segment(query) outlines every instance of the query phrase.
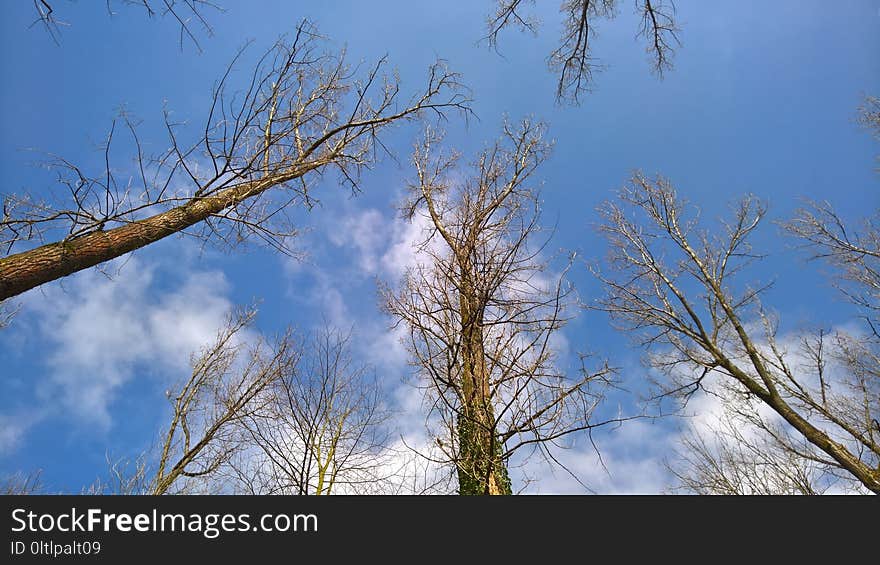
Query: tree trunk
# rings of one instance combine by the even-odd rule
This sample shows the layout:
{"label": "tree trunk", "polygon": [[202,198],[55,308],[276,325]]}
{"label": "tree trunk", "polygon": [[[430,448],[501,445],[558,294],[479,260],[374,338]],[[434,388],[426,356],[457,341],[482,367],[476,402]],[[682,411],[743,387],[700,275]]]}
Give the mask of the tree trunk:
{"label": "tree trunk", "polygon": [[458,417],[459,459],[458,463],[459,493],[463,495],[506,495],[512,492],[506,465],[502,458],[502,445],[495,432],[494,414],[484,354],[481,310],[473,296],[471,284],[462,284],[460,300],[462,323],[462,354],[461,412]]}
{"label": "tree trunk", "polygon": [[4,300],[51,281],[103,263],[182,231],[246,199],[257,195],[270,188],[297,178],[316,166],[310,164],[306,168],[228,187],[211,196],[193,199],[182,205],[141,220],[135,221],[107,231],[96,231],[68,240],[48,244],[0,259],[0,301]]}

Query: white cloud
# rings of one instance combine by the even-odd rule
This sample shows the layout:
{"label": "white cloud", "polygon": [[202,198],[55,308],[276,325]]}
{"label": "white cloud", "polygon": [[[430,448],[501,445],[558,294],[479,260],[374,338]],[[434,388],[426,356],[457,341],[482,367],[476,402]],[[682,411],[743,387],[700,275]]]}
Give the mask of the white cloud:
{"label": "white cloud", "polygon": [[319,267],[310,267],[310,284],[297,286],[297,295],[295,299],[300,300],[312,307],[317,307],[318,315],[314,322],[318,324],[325,324],[342,329],[348,329],[352,322],[352,315],[346,301],[345,295],[334,282],[334,277],[327,271]]}
{"label": "white cloud", "polygon": [[599,452],[595,449],[586,436],[580,436],[576,444],[566,449],[556,449],[552,454],[565,468],[547,461],[536,452],[525,462],[515,460],[511,466],[511,477],[516,479],[519,474],[531,480],[524,492],[531,494],[585,494],[591,492],[602,494],[655,494],[660,492],[668,485],[669,479],[663,458],[668,454],[674,434],[668,425],[635,420],[628,422],[613,430],[599,431],[595,434]]}
{"label": "white cloud", "polygon": [[357,251],[358,265],[365,274],[376,274],[379,267],[379,254],[388,236],[387,227],[388,223],[379,210],[370,208],[362,211],[356,211],[343,217],[328,230],[328,237],[331,242],[338,247],[352,246]]}
{"label": "white cloud", "polygon": [[[26,296],[18,323],[34,322],[43,341],[49,377],[40,381],[37,391],[43,403],[59,407],[82,422],[107,428],[112,422],[110,406],[119,390],[136,375],[179,378],[188,367],[189,355],[213,339],[232,307],[227,297],[229,289],[225,277],[218,271],[194,272],[176,266],[173,278],[181,277],[181,282],[170,290],[158,289],[156,273],[159,267],[132,257],[112,280],[95,271],[82,272],[62,286],[54,284]],[[108,265],[111,270],[119,264],[115,262]]]}
{"label": "white cloud", "polygon": [[425,238],[430,222],[426,216],[418,214],[410,221],[397,215],[385,214],[374,208],[368,208],[361,210],[350,210],[342,213],[330,224],[325,225],[327,239],[336,247],[354,251],[355,261],[363,275],[371,276],[378,275],[389,278],[395,281],[404,274],[405,270],[425,261],[417,247]]}
{"label": "white cloud", "polygon": [[403,377],[409,369],[409,353],[406,348],[405,341],[408,334],[403,326],[390,327],[391,320],[377,315],[377,319],[364,321],[356,327],[358,350],[366,362],[375,367],[383,376]]}
{"label": "white cloud", "polygon": [[156,307],[149,309],[149,318],[146,322],[146,332],[158,353],[175,369],[185,369],[190,355],[215,337],[233,306],[227,298],[229,286],[224,275],[217,271],[191,273],[178,291],[164,297]]}
{"label": "white cloud", "polygon": [[[332,251],[340,250],[345,254],[315,252],[307,263],[297,262],[295,267],[287,270],[288,274],[301,280],[311,279],[307,292],[310,304],[318,306],[321,315],[328,323],[341,328],[355,327],[355,346],[364,359],[378,368],[384,374],[399,376],[407,368],[408,354],[401,340],[407,335],[403,327],[390,329],[391,320],[379,312],[378,305],[365,315],[359,305],[351,301],[356,294],[358,300],[363,300],[365,295],[375,301],[375,277],[395,285],[407,269],[424,260],[418,252],[417,245],[423,241],[428,223],[426,219],[418,216],[411,222],[391,213],[385,214],[374,208],[354,209],[347,203],[341,203],[338,210],[326,210],[326,217],[333,217],[332,221],[322,222],[320,235],[326,239],[313,241],[311,247],[319,251],[329,242]],[[353,272],[350,268],[351,263],[358,268]]]}
{"label": "white cloud", "polygon": [[[429,220],[425,215],[418,214],[413,217],[412,221],[408,221],[402,218],[395,218],[390,224],[391,235],[389,245],[381,257],[381,265],[385,274],[395,282],[410,268],[425,262],[426,258],[424,254],[419,252],[418,246],[424,241],[429,229]],[[433,245],[439,245],[439,240],[434,240]]]}

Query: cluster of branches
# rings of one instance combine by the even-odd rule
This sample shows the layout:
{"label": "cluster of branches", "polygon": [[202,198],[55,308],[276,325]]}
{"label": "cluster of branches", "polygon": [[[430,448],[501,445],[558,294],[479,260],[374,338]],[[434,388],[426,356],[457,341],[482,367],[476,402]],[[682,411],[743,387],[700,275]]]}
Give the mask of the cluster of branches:
{"label": "cluster of branches", "polygon": [[[396,76],[384,74],[384,58],[362,75],[345,64],[345,54],[329,51],[311,23],[301,23],[291,41],[281,40],[258,60],[241,91],[229,96],[226,88],[241,53],[232,61],[213,92],[213,98],[200,139],[190,146],[179,140],[178,127],[165,112],[170,148],[153,160],[144,155],[133,124],[127,119],[111,128],[105,150],[105,169],[98,175],[91,175],[63,158],[55,160],[60,189],[47,199],[28,194],[3,194],[3,215],[0,221],[0,245],[7,256],[0,258],[0,301],[45,283],[104,262],[174,234],[186,233],[225,245],[234,245],[254,237],[282,251],[288,250],[284,240],[295,232],[287,215],[293,206],[312,203],[311,188],[325,172],[336,170],[342,182],[357,190],[362,172],[376,161],[384,147],[379,136],[390,125],[431,112],[440,119],[450,110],[467,111],[467,101],[457,77],[440,62],[430,67],[425,89],[403,102]],[[110,162],[110,145],[122,127],[132,136],[137,174],[125,179],[118,179]],[[52,242],[15,253],[18,248],[48,240]]]}
{"label": "cluster of branches", "polygon": [[230,461],[223,473],[233,491],[249,494],[266,494],[327,495],[335,493],[362,494],[382,492],[391,481],[394,469],[391,457],[388,421],[390,417],[381,400],[379,383],[367,366],[355,364],[350,352],[350,335],[323,326],[304,342],[290,371],[265,392],[268,401],[241,421],[239,440],[245,447],[236,459]]}
{"label": "cluster of branches", "polygon": [[249,339],[248,330],[257,312],[253,308],[233,313],[218,334],[216,340],[193,357],[191,375],[177,386],[165,391],[171,406],[171,417],[153,452],[146,452],[133,461],[126,459],[111,461],[109,479],[97,483],[90,489],[92,493],[152,494],[183,493],[203,490],[209,479],[240,450],[237,431],[243,421],[261,409],[266,402],[265,392],[291,371],[294,357],[294,345],[289,334],[270,342],[259,336]]}
{"label": "cluster of branches", "polygon": [[871,131],[875,139],[880,139],[880,98],[873,96],[866,96],[863,104],[860,108],[858,114],[858,123],[867,129]]}
{"label": "cluster of branches", "polygon": [[[750,244],[767,211],[757,198],[743,198],[728,221],[707,229],[666,179],[635,175],[616,201],[605,203],[602,230],[611,245],[606,269],[595,269],[607,292],[596,307],[609,313],[620,328],[639,336],[649,365],[660,374],[658,398],[689,399],[701,389],[722,399],[725,414],[715,427],[687,435],[675,474],[687,491],[734,493],[819,493],[835,487],[880,493],[880,216],[869,217],[858,228],[849,227],[827,202],[810,203],[782,227],[833,269],[835,285],[863,316],[864,330],[781,334],[776,316],[761,303],[769,284],[743,283],[750,264],[762,258]],[[297,232],[290,211],[314,203],[314,187],[329,170],[353,190],[385,149],[380,136],[388,126],[431,113],[442,120],[448,111],[468,112],[468,101],[457,75],[438,62],[430,68],[425,88],[403,101],[396,76],[385,74],[385,59],[364,70],[347,66],[344,53],[330,52],[312,25],[303,22],[290,40],[281,40],[257,60],[242,89],[230,95],[228,87],[245,52],[239,52],[215,86],[205,124],[195,142],[183,142],[182,126],[165,113],[169,150],[151,157],[144,154],[135,123],[125,115],[113,124],[105,144],[103,170],[95,175],[60,157],[52,161],[60,189],[47,194],[3,194],[0,224],[0,301],[179,233],[229,247],[255,239],[287,254],[287,239]],[[506,125],[500,140],[482,152],[462,176],[458,156],[437,150],[442,137],[430,129],[413,156],[417,177],[404,208],[408,218],[428,225],[419,248],[420,262],[408,270],[399,287],[383,289],[385,310],[408,330],[410,352],[426,388],[437,451],[425,457],[455,469],[461,494],[512,493],[508,467],[514,453],[538,453],[557,463],[553,450],[573,434],[622,419],[596,421],[593,415],[612,377],[607,365],[570,379],[555,365],[554,338],[567,322],[572,289],[543,262],[538,194],[527,185],[549,152],[542,125],[524,121],[518,129]],[[173,414],[155,452],[130,461],[111,462],[110,480],[93,485],[92,492],[153,493],[221,491],[296,494],[374,491],[396,472],[388,461],[386,418],[375,377],[349,357],[348,336],[324,329],[299,348],[290,333],[272,341],[247,334],[255,313],[250,309],[233,316],[213,344],[194,357],[191,376],[168,394]],[[547,65],[558,75],[557,100],[575,102],[593,87],[593,73],[602,67],[591,53],[597,20],[616,17],[618,0],[567,0],[562,4],[563,34]],[[656,73],[668,71],[678,39],[674,4],[660,0],[636,0],[641,28]],[[181,37],[198,45],[196,25],[212,33],[203,11],[217,6],[205,0],[128,0],[153,15],[170,15],[181,24]],[[486,37],[494,47],[507,26],[537,31],[537,19],[524,13],[524,0],[499,0]],[[122,178],[111,157],[121,132],[128,134],[138,173]],[[57,41],[59,28],[52,2],[33,0],[39,19]],[[880,102],[869,96],[858,121],[880,133]],[[39,491],[38,476],[17,476],[2,488],[9,493]],[[0,312],[0,328],[11,315]]]}
{"label": "cluster of branches", "polygon": [[40,472],[34,472],[27,474],[19,472],[0,479],[0,495],[24,495],[37,494],[43,491],[43,487]]}
{"label": "cluster of branches", "polygon": [[[863,310],[869,331],[856,333],[834,332],[779,337],[777,318],[762,305],[760,298],[769,285],[741,283],[747,265],[762,257],[753,251],[750,241],[765,215],[765,206],[753,197],[747,197],[735,207],[732,220],[710,229],[701,227],[699,219],[666,179],[636,175],[615,201],[604,205],[602,230],[610,243],[608,270],[595,270],[608,292],[596,307],[609,313],[621,329],[641,335],[640,344],[648,350],[647,363],[663,375],[661,396],[674,395],[688,398],[700,389],[722,388],[727,395],[755,402],[741,402],[739,411],[784,453],[823,466],[823,472],[848,476],[870,491],[880,492],[880,345],[875,326],[880,239],[875,222],[867,221],[861,233],[844,229],[844,223],[827,204],[813,204],[784,226],[787,231],[806,242],[816,257],[828,258],[847,297]],[[779,419],[767,419],[753,408],[763,405]],[[779,433],[778,422],[783,422],[788,433]],[[828,369],[832,360],[837,370]]]}
{"label": "cluster of branches", "polygon": [[[838,331],[829,334],[821,330],[812,335],[801,336],[798,350],[792,354],[807,365],[820,380],[820,394],[823,403],[828,403],[828,395],[849,396],[842,409],[853,412],[867,389],[876,390],[880,372],[880,352],[877,309],[880,304],[880,223],[876,214],[855,225],[845,222],[827,202],[811,202],[784,225],[787,232],[797,238],[812,261],[825,261],[832,269],[832,283],[857,308],[864,323],[861,333]],[[685,438],[679,453],[680,464],[671,468],[684,489],[691,492],[731,494],[782,493],[819,494],[832,489],[836,492],[867,492],[864,484],[835,465],[828,465],[808,442],[776,418],[769,418],[753,408],[743,409],[743,399],[726,395],[724,399],[724,418],[716,428],[704,433],[693,431]],[[880,105],[875,97],[868,96],[859,111],[858,122],[878,137],[880,133]],[[870,402],[864,404],[864,421],[869,423],[868,435],[880,433],[875,409]],[[855,387],[837,386],[833,391],[826,386],[827,381],[841,374],[858,383]]]}
{"label": "cluster of branches", "polygon": [[[557,102],[579,103],[581,96],[591,91],[594,83],[593,74],[603,67],[592,54],[592,41],[596,34],[596,20],[615,18],[620,2],[616,0],[564,0],[560,9],[563,19],[563,29],[558,47],[548,56],[547,62],[550,70],[558,75],[556,94]],[[674,2],[662,0],[636,0],[636,10],[640,17],[639,35],[648,42],[646,49],[651,59],[653,69],[660,77],[671,68],[675,47],[680,45],[675,17]],[[490,45],[497,48],[501,32],[511,26],[535,33],[538,28],[538,19],[524,12],[525,5],[534,5],[534,0],[497,0],[496,11],[489,17],[487,39]]]}
{"label": "cluster of branches", "polygon": [[[201,52],[201,45],[198,38],[203,32],[209,37],[213,35],[213,29],[209,22],[206,12],[223,10],[220,6],[209,0],[122,0],[122,4],[142,8],[150,19],[158,15],[162,17],[168,16],[179,24],[180,32],[180,44],[181,50],[187,40],[191,43]],[[55,7],[55,3],[48,0],[33,0],[34,9],[37,16],[36,22],[42,25],[55,43],[60,45],[61,29],[67,23],[58,19]],[[106,8],[109,15],[114,15],[112,0],[106,0]]]}
{"label": "cluster of branches", "polygon": [[[613,19],[619,11],[621,0],[565,0],[560,7],[563,22],[559,45],[547,58],[548,68],[558,76],[556,94],[558,102],[579,103],[582,96],[593,89],[593,74],[604,67],[592,53],[592,42],[596,35],[596,21]],[[645,40],[653,71],[660,76],[671,68],[675,49],[681,44],[678,35],[680,30],[676,23],[676,9],[673,0],[635,0],[635,11],[639,18],[638,36]],[[187,41],[201,51],[199,36],[203,33],[210,37],[214,34],[206,12],[223,10],[220,6],[209,0],[121,0],[122,4],[143,8],[148,16],[169,16],[179,24],[181,49]],[[498,49],[500,35],[509,26],[537,34],[540,20],[528,11],[528,6],[534,6],[536,0],[496,0],[495,9],[487,19],[487,34],[485,38],[493,48]],[[38,21],[56,43],[60,43],[60,26],[67,24],[57,19],[54,3],[47,0],[32,0]],[[107,0],[107,12],[113,15],[112,2]]]}
{"label": "cluster of branches", "polygon": [[378,382],[365,366],[353,364],[348,335],[324,326],[309,338],[298,340],[291,330],[271,342],[250,329],[257,311],[250,309],[232,314],[214,342],[193,357],[191,376],[166,393],[172,407],[169,422],[162,431],[157,445],[134,459],[108,459],[108,473],[88,488],[87,493],[141,494],[220,493],[266,494],[303,494],[360,493],[394,491],[391,478],[401,470],[389,445],[388,412],[382,404]]}
{"label": "cluster of branches", "polygon": [[535,170],[549,155],[543,125],[526,120],[517,128],[505,125],[501,139],[478,155],[466,176],[458,167],[459,155],[438,149],[442,137],[430,129],[412,158],[418,175],[404,209],[407,218],[424,220],[428,227],[418,247],[420,262],[408,270],[397,289],[385,288],[385,309],[408,330],[408,346],[431,400],[432,433],[442,454],[434,461],[455,467],[461,494],[503,494],[512,492],[507,465],[513,453],[530,449],[553,459],[552,449],[571,434],[603,424],[591,418],[611,374],[607,366],[572,379],[561,373],[554,363],[554,338],[567,321],[565,310],[571,291],[563,276],[553,277],[540,257],[546,241],[534,241],[540,236],[538,195],[528,185]]}

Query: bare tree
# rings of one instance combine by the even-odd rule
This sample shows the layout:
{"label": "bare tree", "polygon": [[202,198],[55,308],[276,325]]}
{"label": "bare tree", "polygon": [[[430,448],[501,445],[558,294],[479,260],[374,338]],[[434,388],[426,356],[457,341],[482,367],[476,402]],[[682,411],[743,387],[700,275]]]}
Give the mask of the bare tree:
{"label": "bare tree", "polygon": [[[201,46],[198,37],[203,32],[209,37],[213,35],[213,29],[205,12],[213,10],[220,11],[220,6],[208,0],[122,0],[122,4],[142,8],[150,19],[156,16],[169,17],[177,22],[180,28],[180,47],[183,48],[185,41],[189,41],[201,52]],[[47,0],[33,0],[34,9],[38,19],[34,22],[42,25],[55,43],[60,45],[61,27],[69,24],[59,19],[55,9],[56,2]],[[107,0],[106,7],[109,15],[114,15],[112,0]]]}
{"label": "bare tree", "polygon": [[248,414],[239,424],[243,448],[235,459],[229,462],[224,473],[231,480],[233,490],[250,494],[268,494],[327,495],[335,493],[362,494],[381,491],[393,469],[390,460],[387,423],[390,414],[383,406],[380,388],[375,376],[366,366],[357,364],[350,355],[350,335],[323,326],[301,345],[300,350],[288,365],[290,371],[263,391],[260,409]]}
{"label": "bare tree", "polygon": [[[591,42],[596,33],[596,20],[614,18],[619,5],[619,0],[564,0],[560,9],[564,21],[560,44],[549,56],[547,61],[550,70],[558,75],[556,101],[578,103],[582,95],[591,91],[593,86],[593,74],[603,67],[593,56]],[[654,71],[660,76],[672,67],[672,58],[676,46],[680,45],[678,35],[679,29],[675,22],[675,7],[673,1],[657,0],[636,0],[636,9],[641,19],[638,35],[646,39],[648,43],[646,50],[650,55]],[[497,48],[500,34],[506,28],[513,26],[536,33],[538,28],[538,19],[524,12],[525,4],[534,5],[534,0],[497,0],[496,11],[489,17],[487,38],[490,45]]]}
{"label": "bare tree", "polygon": [[192,375],[177,390],[166,393],[173,407],[171,420],[157,447],[133,459],[108,457],[108,474],[83,491],[89,494],[154,494],[208,492],[230,492],[252,494],[314,494],[383,492],[395,489],[388,479],[410,462],[397,460],[388,446],[387,411],[382,403],[379,384],[365,366],[356,365],[349,354],[349,336],[328,328],[317,330],[311,340],[295,344],[291,330],[272,345],[260,337],[248,344],[242,335],[256,314],[253,309],[232,316],[214,343],[194,358]]}
{"label": "bare tree", "polygon": [[533,241],[540,235],[538,195],[527,186],[537,167],[545,160],[549,150],[542,125],[525,120],[518,129],[505,126],[501,139],[481,153],[472,164],[470,175],[458,174],[458,154],[444,154],[437,147],[442,138],[430,129],[412,158],[418,175],[403,211],[410,218],[425,218],[429,227],[417,248],[424,261],[408,270],[398,290],[383,289],[386,310],[410,331],[408,342],[414,364],[423,378],[437,428],[431,430],[443,457],[437,461],[455,466],[460,494],[510,494],[512,490],[507,464],[514,452],[537,451],[553,460],[553,451],[568,435],[603,424],[590,419],[601,399],[610,371],[607,366],[570,380],[555,365],[554,338],[567,320],[565,309],[571,291],[563,276],[554,277],[539,257],[546,241]]}
{"label": "bare tree", "polygon": [[[778,337],[778,319],[760,304],[759,297],[770,285],[741,283],[745,267],[761,257],[752,250],[749,240],[766,214],[764,206],[753,197],[746,198],[735,208],[733,220],[710,228],[701,228],[698,218],[665,179],[651,180],[637,173],[615,202],[607,202],[601,211],[604,219],[601,229],[610,243],[608,270],[595,270],[608,291],[597,307],[609,313],[622,329],[636,332],[648,353],[646,361],[666,377],[661,384],[664,394],[688,397],[711,383],[724,387],[729,394],[754,400],[774,412],[793,434],[776,434],[769,424],[762,429],[789,452],[819,463],[832,471],[845,472],[873,492],[880,492],[880,379],[877,375],[877,339],[854,339],[840,332],[830,337],[824,333]],[[833,356],[843,368],[832,372],[827,365]]]}
{"label": "bare tree", "polygon": [[[257,310],[249,309],[232,314],[214,343],[192,358],[192,374],[176,389],[167,389],[166,395],[172,405],[172,417],[156,451],[146,451],[134,459],[107,457],[108,473],[83,490],[83,494],[153,494],[180,493],[204,487],[207,481],[240,447],[236,440],[236,425],[262,407],[263,392],[289,371],[291,360],[292,343],[287,335],[271,345],[260,339],[250,344],[246,343],[243,335],[254,319]],[[41,490],[39,473],[11,476],[0,489],[7,494],[28,494]]]}
{"label": "bare tree", "polygon": [[[822,453],[758,398],[735,393],[729,387],[704,384],[707,392],[718,401],[719,412],[712,410],[694,415],[701,423],[692,425],[680,440],[675,459],[667,466],[679,484],[671,490],[702,494],[743,495],[815,495],[829,493],[869,493],[862,483],[847,471],[825,462]],[[805,337],[800,351],[791,351],[788,356],[810,364],[822,362],[825,376],[849,371],[854,365],[842,355],[844,348],[840,342],[845,335],[826,336],[820,331],[819,340],[814,336]]]}
{"label": "bare tree", "polygon": [[108,473],[85,490],[87,494],[161,494],[218,491],[217,471],[243,447],[238,443],[237,427],[241,421],[262,408],[263,393],[289,371],[294,347],[288,334],[269,344],[263,337],[256,337],[248,343],[244,334],[257,313],[253,308],[232,314],[215,341],[193,357],[191,375],[176,389],[167,389],[166,394],[172,406],[171,420],[163,431],[157,446],[132,459],[107,457]]}
{"label": "bare tree", "polygon": [[220,333],[215,343],[206,349],[194,361],[191,377],[176,391],[168,391],[173,408],[172,419],[162,441],[157,462],[150,483],[150,493],[165,494],[181,479],[200,479],[215,473],[239,448],[236,438],[237,426],[262,408],[265,398],[263,393],[291,371],[295,358],[292,341],[287,334],[270,345],[260,338],[252,346],[241,342],[242,332],[252,321],[256,311],[249,310],[235,315]]}
{"label": "bare tree", "polygon": [[[384,75],[384,59],[367,71],[361,80],[345,63],[343,54],[329,52],[309,22],[300,25],[292,41],[280,41],[259,59],[241,92],[228,97],[226,87],[238,55],[216,86],[200,141],[188,147],[179,140],[179,128],[165,112],[171,148],[153,162],[143,155],[133,122],[125,118],[111,129],[105,148],[106,169],[98,176],[89,176],[76,165],[59,158],[54,162],[63,194],[54,194],[58,202],[27,194],[4,195],[0,245],[8,255],[0,259],[0,300],[125,254],[174,234],[189,233],[230,246],[254,236],[279,250],[286,250],[284,239],[294,232],[287,214],[292,206],[314,202],[310,189],[324,173],[335,169],[342,183],[357,189],[362,171],[374,164],[384,146],[378,136],[390,125],[431,112],[443,118],[449,109],[468,111],[457,76],[439,62],[431,67],[425,89],[402,104],[397,77]],[[117,129],[128,131],[136,159],[135,173],[126,180],[118,177],[110,163],[112,143],[120,133]],[[19,245],[48,240],[52,242],[14,253]]]}

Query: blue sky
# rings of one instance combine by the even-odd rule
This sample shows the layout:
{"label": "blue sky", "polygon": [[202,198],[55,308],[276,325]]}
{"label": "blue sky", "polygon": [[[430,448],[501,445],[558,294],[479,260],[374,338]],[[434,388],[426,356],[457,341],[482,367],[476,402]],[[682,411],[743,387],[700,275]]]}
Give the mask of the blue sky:
{"label": "blue sky", "polygon": [[[502,37],[498,54],[480,42],[492,2],[351,2],[223,1],[224,13],[208,13],[215,35],[200,35],[202,53],[189,44],[179,49],[176,24],[167,18],[147,19],[140,10],[117,3],[117,14],[109,18],[103,0],[58,1],[56,9],[64,25],[59,46],[37,25],[30,1],[10,4],[1,23],[0,160],[5,192],[52,190],[52,177],[38,165],[44,151],[93,168],[102,165],[98,147],[121,106],[142,121],[140,133],[150,152],[165,148],[161,110],[198,125],[204,118],[212,86],[239,47],[253,39],[256,53],[307,17],[354,61],[370,62],[384,55],[399,71],[404,91],[418,89],[427,67],[439,57],[447,60],[472,91],[477,119],[450,123],[447,142],[469,155],[496,137],[505,115],[514,120],[530,115],[547,122],[556,148],[537,176],[543,181],[544,224],[558,226],[552,247],[597,259],[605,252],[594,209],[626,181],[633,168],[665,175],[711,219],[742,194],[753,193],[769,202],[771,219],[787,219],[804,198],[829,200],[845,219],[855,219],[878,208],[877,143],[853,121],[864,94],[880,94],[880,4],[870,1],[847,1],[833,8],[820,1],[676,2],[681,42],[672,69],[661,81],[652,74],[629,2],[614,21],[601,21],[593,50],[607,68],[596,77],[596,89],[576,107],[554,105],[555,77],[546,70],[545,57],[555,47],[561,22],[556,2],[538,2],[535,10],[543,22],[538,36],[508,30]],[[135,254],[112,279],[91,270],[21,295],[19,315],[0,334],[0,474],[41,469],[48,489],[76,491],[105,472],[105,454],[131,455],[149,446],[167,415],[164,388],[185,375],[189,353],[211,337],[231,307],[260,299],[259,330],[271,335],[289,324],[307,329],[324,320],[353,328],[356,353],[377,369],[393,409],[413,409],[405,356],[377,306],[375,279],[393,280],[405,259],[410,233],[393,211],[411,174],[407,163],[416,127],[400,127],[386,138],[401,161],[385,160],[364,179],[363,192],[354,197],[328,179],[319,189],[320,206],[298,215],[305,232],[296,245],[307,254],[301,262],[255,247],[243,253],[200,252],[195,242],[173,237]],[[655,492],[670,484],[660,461],[679,433],[680,423],[671,419],[651,424],[640,422],[598,435],[609,472],[605,473],[587,444],[565,455],[587,484],[599,492]],[[755,243],[772,256],[753,273],[757,279],[777,281],[767,298],[788,327],[845,325],[853,317],[818,271],[768,221]],[[637,351],[599,315],[584,313],[565,330],[570,364],[576,351],[594,351],[622,368],[622,376],[637,389],[644,378]],[[562,474],[535,470],[540,479],[529,489],[542,492],[584,492]],[[588,301],[599,289],[581,267],[570,275],[582,298]],[[631,396],[612,397],[609,409],[632,404]],[[398,418],[402,428],[419,424],[411,415]]]}

